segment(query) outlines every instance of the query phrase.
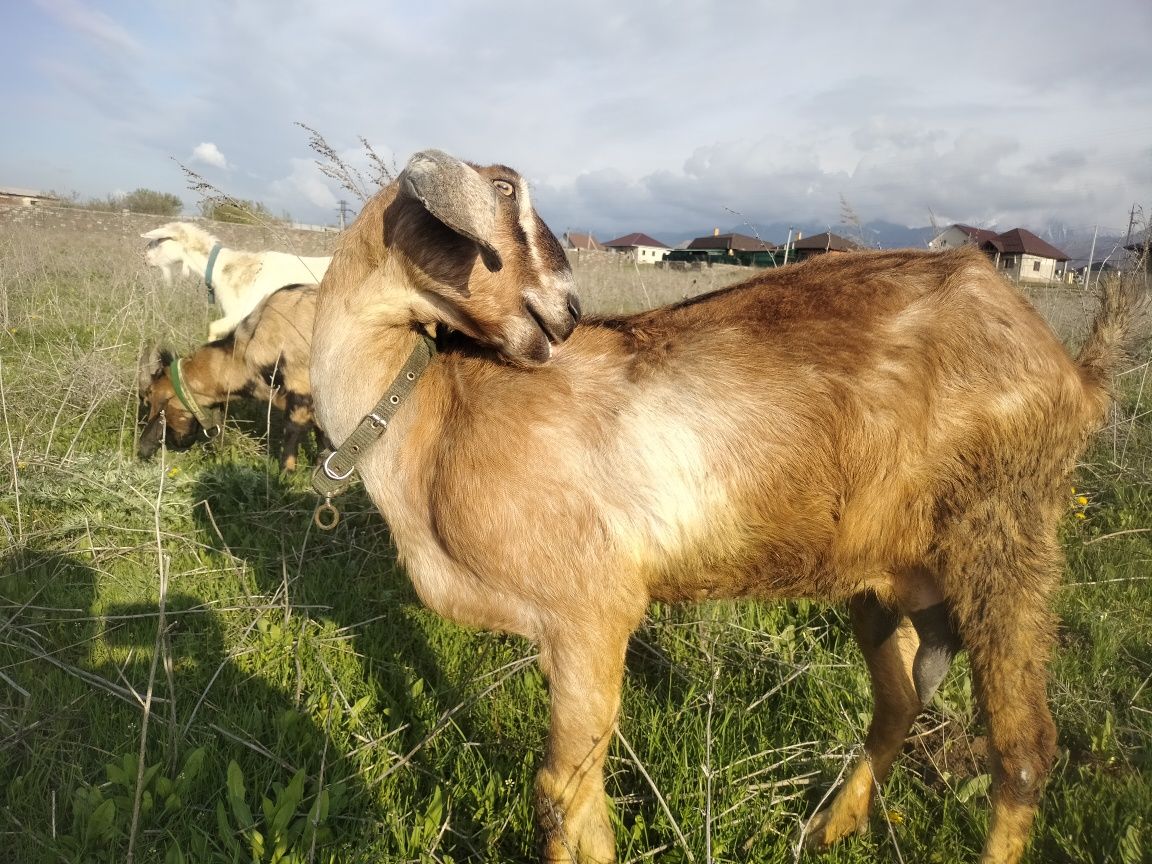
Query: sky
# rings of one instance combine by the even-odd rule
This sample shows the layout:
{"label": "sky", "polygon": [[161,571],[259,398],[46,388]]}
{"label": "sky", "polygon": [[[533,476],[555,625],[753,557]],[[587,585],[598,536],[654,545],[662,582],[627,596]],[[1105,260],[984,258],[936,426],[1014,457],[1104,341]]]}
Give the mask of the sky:
{"label": "sky", "polygon": [[357,198],[320,172],[301,122],[317,130],[352,165],[367,169],[362,138],[391,166],[402,167],[413,152],[434,147],[475,163],[509,164],[530,180],[537,209],[555,232],[593,231],[600,240],[638,230],[657,237],[775,222],[839,225],[848,211],[860,222],[883,220],[909,226],[960,222],[990,228],[1065,226],[1125,231],[1133,204],[1152,210],[1152,7],[1150,0],[1013,0],[1009,2],[715,2],[492,0],[328,0],[5,0],[0,8],[0,106],[0,184],[98,197],[142,187],[179,194],[190,214],[199,208],[181,165],[233,197],[253,199],[303,222],[334,223],[340,198],[357,210]]}

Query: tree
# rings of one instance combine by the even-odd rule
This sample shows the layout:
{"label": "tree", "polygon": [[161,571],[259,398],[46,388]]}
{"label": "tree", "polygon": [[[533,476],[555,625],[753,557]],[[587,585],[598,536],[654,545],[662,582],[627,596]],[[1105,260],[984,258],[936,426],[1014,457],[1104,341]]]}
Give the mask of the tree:
{"label": "tree", "polygon": [[120,207],[135,213],[172,217],[179,216],[183,208],[183,204],[180,198],[170,193],[141,188],[134,191],[123,196],[120,200]]}
{"label": "tree", "polygon": [[233,199],[220,200],[216,199],[209,199],[201,202],[201,213],[206,218],[217,221],[245,224],[264,224],[273,223],[278,221],[264,204],[256,201]]}

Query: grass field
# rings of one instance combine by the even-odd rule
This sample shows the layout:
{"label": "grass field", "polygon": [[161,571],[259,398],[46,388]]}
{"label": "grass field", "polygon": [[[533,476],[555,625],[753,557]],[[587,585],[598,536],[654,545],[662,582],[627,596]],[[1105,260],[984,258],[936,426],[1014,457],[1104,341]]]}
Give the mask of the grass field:
{"label": "grass field", "polygon": [[[514,638],[464,631],[422,609],[394,559],[387,530],[361,493],[350,494],[343,523],[330,535],[313,530],[307,472],[280,477],[267,453],[268,414],[259,409],[235,416],[217,445],[139,463],[134,455],[136,359],[146,339],[186,350],[199,343],[211,315],[200,287],[187,282],[168,292],[142,264],[138,239],[107,233],[82,236],[5,225],[0,236],[0,860],[18,862],[201,862],[522,861],[533,851],[528,791],[546,731],[546,692],[529,644]],[[860,750],[871,707],[866,675],[838,608],[791,603],[655,607],[632,645],[621,720],[608,765],[622,861],[792,861],[803,823]],[[1063,533],[1070,564],[1058,601],[1063,623],[1050,688],[1061,748],[1027,858],[1029,862],[1152,862],[1152,440],[1147,355],[1121,381],[1117,421],[1099,438],[1080,469]],[[829,862],[975,862],[986,826],[988,774],[966,663],[961,658],[905,748],[868,836],[848,841],[822,858]],[[741,271],[674,273],[581,263],[577,273],[586,309],[614,314],[734,282]],[[1052,289],[1035,298],[1063,336],[1075,341],[1091,304],[1073,289]]]}

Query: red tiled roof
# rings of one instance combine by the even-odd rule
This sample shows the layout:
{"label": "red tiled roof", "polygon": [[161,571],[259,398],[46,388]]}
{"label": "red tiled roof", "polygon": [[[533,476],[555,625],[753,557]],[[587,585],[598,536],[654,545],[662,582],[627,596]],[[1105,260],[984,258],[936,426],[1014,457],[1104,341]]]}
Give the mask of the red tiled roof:
{"label": "red tiled roof", "polygon": [[604,246],[610,248],[624,248],[638,246],[645,246],[665,248],[670,248],[665,244],[643,233],[638,232],[634,232],[604,243]]}
{"label": "red tiled roof", "polygon": [[691,241],[686,248],[690,250],[721,250],[756,251],[773,250],[777,248],[774,244],[765,242],[753,237],[736,233],[710,235],[696,238]]}
{"label": "red tiled roof", "polygon": [[568,248],[583,250],[603,250],[604,246],[597,241],[591,233],[575,232],[569,232],[565,235],[568,244]]}
{"label": "red tiled roof", "polygon": [[992,242],[996,240],[998,236],[996,232],[986,229],[977,228],[961,224],[956,224],[955,227],[961,230],[977,243]]}
{"label": "red tiled roof", "polygon": [[847,251],[860,248],[857,243],[827,231],[794,242],[791,247],[795,250],[810,251]]}
{"label": "red tiled roof", "polygon": [[1026,254],[1063,261],[1069,260],[1069,256],[1031,232],[1021,228],[1017,228],[1002,233],[997,237],[1000,241],[1000,251],[1009,254]]}

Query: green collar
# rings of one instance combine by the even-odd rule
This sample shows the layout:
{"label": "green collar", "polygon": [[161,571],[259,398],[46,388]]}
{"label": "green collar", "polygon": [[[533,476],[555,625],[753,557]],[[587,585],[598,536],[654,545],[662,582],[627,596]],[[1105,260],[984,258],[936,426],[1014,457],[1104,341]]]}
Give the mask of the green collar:
{"label": "green collar", "polygon": [[183,358],[176,358],[169,366],[170,379],[177,398],[180,402],[200,423],[207,437],[213,437],[214,433],[212,430],[219,431],[219,424],[213,421],[206,410],[197,402],[185,388],[181,366]]}
{"label": "green collar", "polygon": [[222,247],[222,243],[216,242],[210,251],[207,262],[204,276],[204,280],[208,291],[209,303],[215,303],[216,297],[215,287],[212,280],[213,269],[218,255]]}
{"label": "green collar", "polygon": [[341,517],[330,501],[353,483],[352,477],[359,459],[368,447],[382,437],[402,402],[411,392],[436,353],[435,340],[422,335],[400,371],[383,396],[337,449],[321,454],[321,462],[316,468],[312,476],[313,489],[325,500],[317,506],[314,519],[316,525],[325,530],[333,529]]}

